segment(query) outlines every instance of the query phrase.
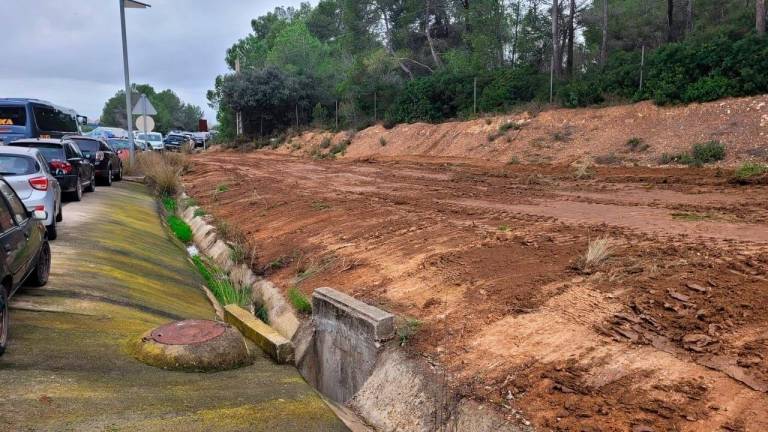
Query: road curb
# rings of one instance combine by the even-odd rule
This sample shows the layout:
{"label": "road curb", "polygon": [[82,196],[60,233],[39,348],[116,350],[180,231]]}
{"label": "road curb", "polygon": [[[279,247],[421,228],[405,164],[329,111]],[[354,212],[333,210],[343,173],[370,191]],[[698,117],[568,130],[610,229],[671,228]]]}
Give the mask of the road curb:
{"label": "road curb", "polygon": [[224,307],[224,320],[228,323],[235,327],[246,337],[251,340],[279,364],[292,364],[294,351],[292,343],[281,335],[271,327],[256,318],[247,311],[237,305],[231,304]]}

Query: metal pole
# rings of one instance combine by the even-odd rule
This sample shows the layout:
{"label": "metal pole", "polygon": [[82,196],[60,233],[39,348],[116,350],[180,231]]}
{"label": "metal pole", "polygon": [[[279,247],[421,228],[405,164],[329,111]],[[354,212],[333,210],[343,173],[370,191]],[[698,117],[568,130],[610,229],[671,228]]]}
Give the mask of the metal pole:
{"label": "metal pole", "polygon": [[339,127],[338,122],[338,100],[336,100],[335,103],[335,128],[337,131]]}
{"label": "metal pole", "polygon": [[128,56],[125,16],[124,0],[118,0],[119,3],[121,22],[123,57],[125,86],[126,112],[128,132],[129,148],[130,161],[133,165],[135,161],[135,155],[133,133],[132,120],[131,88],[129,75]]}
{"label": "metal pole", "polygon": [[148,102],[146,95],[142,94],[142,102],[143,100],[142,106],[143,126],[144,134],[144,138],[146,141],[148,132],[147,129],[147,100]]}
{"label": "metal pole", "polygon": [[473,83],[473,115],[476,115],[477,111],[477,79],[475,76]]}
{"label": "metal pole", "polygon": [[644,55],[644,45],[642,46],[641,55],[640,75],[639,91],[642,92],[643,84]]}
{"label": "metal pole", "polygon": [[374,122],[378,121],[377,120],[377,95],[375,91],[374,93]]}

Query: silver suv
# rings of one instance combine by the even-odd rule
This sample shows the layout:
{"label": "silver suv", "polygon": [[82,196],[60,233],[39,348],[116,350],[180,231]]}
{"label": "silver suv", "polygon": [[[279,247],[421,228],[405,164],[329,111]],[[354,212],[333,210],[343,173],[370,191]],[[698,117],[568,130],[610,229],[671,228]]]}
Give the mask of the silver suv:
{"label": "silver suv", "polygon": [[47,162],[36,148],[4,146],[0,146],[0,173],[21,199],[26,208],[31,212],[41,210],[47,212],[47,217],[43,222],[47,229],[48,239],[53,240],[57,238],[57,231],[56,224],[62,220],[61,191],[59,183],[51,173]]}

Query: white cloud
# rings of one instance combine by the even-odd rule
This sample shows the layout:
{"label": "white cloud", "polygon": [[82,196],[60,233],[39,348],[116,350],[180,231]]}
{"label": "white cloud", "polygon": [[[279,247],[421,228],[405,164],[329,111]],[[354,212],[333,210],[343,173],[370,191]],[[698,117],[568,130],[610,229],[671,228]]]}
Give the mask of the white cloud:
{"label": "white cloud", "polygon": [[[3,6],[3,34],[6,39],[2,46],[3,60],[0,64],[0,97],[30,97],[43,99],[75,109],[91,118],[98,117],[107,98],[123,87],[122,54],[118,2],[114,0],[5,0]],[[216,75],[227,72],[224,60],[225,50],[238,39],[250,33],[250,20],[280,5],[299,5],[297,0],[270,0],[264,1],[242,0],[147,0],[153,7],[145,10],[126,9],[131,81],[137,83],[147,83],[159,90],[171,87],[184,101],[202,106],[209,121],[215,119],[215,115],[207,105],[205,92],[212,87]]]}

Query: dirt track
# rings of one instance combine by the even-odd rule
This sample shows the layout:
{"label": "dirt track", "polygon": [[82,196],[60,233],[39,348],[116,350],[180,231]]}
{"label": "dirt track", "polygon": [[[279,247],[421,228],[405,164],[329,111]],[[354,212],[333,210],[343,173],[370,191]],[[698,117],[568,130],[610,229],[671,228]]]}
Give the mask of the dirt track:
{"label": "dirt track", "polygon": [[[447,371],[449,383],[458,394],[487,402],[514,422],[524,417],[543,430],[630,431],[692,430],[768,431],[768,187],[729,184],[727,172],[699,169],[601,168],[593,179],[574,180],[570,167],[506,165],[465,166],[454,160],[316,161],[267,152],[241,153],[211,152],[194,157],[193,168],[184,178],[188,193],[217,218],[242,231],[257,255],[253,265],[285,290],[294,285],[307,293],[320,286],[332,286],[397,313],[424,322],[406,347]],[[579,265],[590,239],[610,238],[613,252],[606,261],[587,270]]]}

